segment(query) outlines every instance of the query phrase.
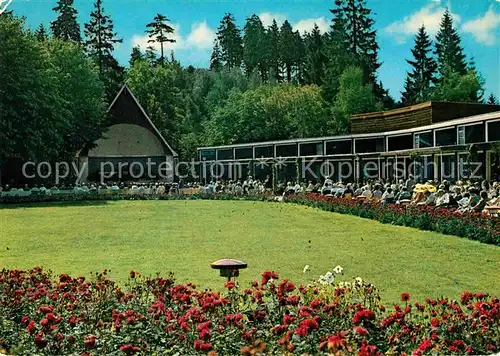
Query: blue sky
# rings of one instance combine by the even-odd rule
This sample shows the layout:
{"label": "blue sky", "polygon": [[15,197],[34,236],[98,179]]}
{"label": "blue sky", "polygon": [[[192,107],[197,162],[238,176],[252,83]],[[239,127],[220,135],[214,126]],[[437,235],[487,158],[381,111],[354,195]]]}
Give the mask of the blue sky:
{"label": "blue sky", "polygon": [[[176,35],[177,43],[172,45],[176,57],[184,65],[207,67],[214,36],[219,22],[226,12],[233,13],[239,26],[243,27],[245,19],[255,13],[261,16],[264,24],[269,24],[275,17],[279,23],[288,19],[295,29],[302,31],[310,29],[316,22],[323,31],[328,29],[331,18],[329,10],[333,5],[333,0],[130,0],[103,0],[105,12],[111,16],[115,24],[115,29],[124,40],[115,51],[115,55],[122,64],[127,65],[131,49],[135,45],[146,46],[145,26],[158,12],[167,16],[177,30]],[[410,49],[413,45],[413,35],[423,22],[432,36],[436,34],[441,16],[446,6],[450,8],[461,36],[466,56],[474,56],[477,67],[486,81],[486,95],[493,93],[500,99],[500,0],[367,0],[367,4],[374,12],[382,65],[379,71],[379,77],[395,99],[399,99],[408,65],[405,60],[411,56]],[[35,29],[41,22],[48,26],[57,16],[51,9],[55,6],[57,0],[11,0],[9,8],[18,14],[26,16],[28,25]],[[79,13],[79,20],[81,27],[88,19],[93,7],[93,0],[75,0],[75,6]]]}

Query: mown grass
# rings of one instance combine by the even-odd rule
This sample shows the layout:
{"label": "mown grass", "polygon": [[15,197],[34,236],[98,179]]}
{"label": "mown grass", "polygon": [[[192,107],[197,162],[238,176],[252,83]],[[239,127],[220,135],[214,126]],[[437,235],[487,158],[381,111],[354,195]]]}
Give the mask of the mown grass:
{"label": "mown grass", "polygon": [[[409,292],[417,299],[444,296],[456,298],[465,290],[489,292],[499,296],[500,248],[461,238],[388,225],[351,216],[335,214],[306,207],[288,204],[241,201],[198,201],[128,201],[20,206],[7,207],[0,210],[0,267],[15,268],[30,268],[38,265],[56,272],[90,276],[91,271],[111,270],[110,277],[121,282],[126,281],[129,271],[133,269],[148,275],[158,272],[165,275],[171,270],[180,282],[191,281],[203,288],[208,287],[219,289],[223,286],[223,279],[208,265],[219,258],[232,257],[247,261],[249,266],[238,279],[242,285],[257,279],[262,271],[270,269],[297,283],[307,283],[339,264],[345,268],[345,281],[358,276],[377,285],[386,301],[398,301],[401,292]],[[303,268],[308,263],[311,267],[310,273],[304,275]]]}

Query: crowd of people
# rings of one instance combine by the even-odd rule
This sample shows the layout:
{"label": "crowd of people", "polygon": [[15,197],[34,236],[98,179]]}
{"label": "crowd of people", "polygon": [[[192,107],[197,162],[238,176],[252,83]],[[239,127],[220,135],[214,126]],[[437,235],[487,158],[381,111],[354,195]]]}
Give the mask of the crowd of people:
{"label": "crowd of people", "polygon": [[500,206],[500,182],[491,183],[485,180],[481,182],[460,181],[452,182],[446,180],[440,181],[428,181],[424,183],[419,183],[410,175],[408,179],[390,183],[381,180],[358,183],[349,183],[335,182],[328,178],[323,181],[295,182],[278,182],[274,187],[272,180],[269,176],[262,180],[254,179],[250,176],[243,180],[213,181],[202,184],[198,182],[188,183],[168,183],[164,182],[146,183],[128,183],[109,182],[105,184],[93,184],[55,185],[48,188],[43,185],[30,187],[26,185],[20,188],[5,186],[0,188],[1,196],[20,196],[71,194],[79,195],[90,194],[111,194],[116,193],[134,195],[193,194],[197,193],[214,194],[228,194],[237,196],[256,195],[283,196],[301,194],[316,193],[336,197],[378,201],[382,204],[423,205],[454,209],[460,212],[482,212],[493,206]]}

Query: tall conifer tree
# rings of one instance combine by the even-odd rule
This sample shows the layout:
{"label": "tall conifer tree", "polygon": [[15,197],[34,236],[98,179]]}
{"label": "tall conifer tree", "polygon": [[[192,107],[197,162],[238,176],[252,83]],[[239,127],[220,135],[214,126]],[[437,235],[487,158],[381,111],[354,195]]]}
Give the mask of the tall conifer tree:
{"label": "tall conifer tree", "polygon": [[167,23],[171,21],[167,17],[163,15],[158,13],[152,22],[146,25],[147,29],[146,32],[149,37],[148,43],[160,43],[161,54],[160,55],[160,63],[163,64],[164,62],[164,43],[175,43],[176,41],[172,36],[176,30]]}
{"label": "tall conifer tree", "polygon": [[109,15],[105,15],[102,0],[96,0],[94,4],[94,9],[90,16],[90,21],[84,25],[84,32],[86,37],[85,46],[86,52],[95,62],[99,70],[99,75],[105,86],[108,100],[111,100],[116,94],[123,81],[123,67],[121,67],[113,56],[114,47],[116,43],[121,43],[122,39],[116,38],[117,34],[114,31],[114,25]]}
{"label": "tall conifer tree", "polygon": [[243,45],[243,62],[246,74],[250,76],[254,69],[257,68],[261,76],[263,82],[267,80],[268,67],[267,54],[267,39],[264,27],[263,27],[262,22],[258,16],[254,14],[249,18],[247,20],[244,28]]}
{"label": "tall conifer tree", "polygon": [[44,23],[41,23],[35,32],[35,35],[38,41],[42,42],[48,40],[48,34],[43,24]]}
{"label": "tall conifer tree", "polygon": [[311,33],[306,34],[304,41],[306,53],[305,58],[305,69],[304,73],[305,77],[305,82],[309,84],[315,84],[320,86],[323,85],[325,68],[327,60],[324,47],[325,43],[325,36],[322,35],[317,24],[314,24],[314,27]]}
{"label": "tall conifer tree", "polygon": [[455,72],[461,75],[466,74],[467,70],[466,58],[463,53],[463,49],[461,46],[461,40],[456,29],[453,26],[453,19],[448,9],[446,9],[441,21],[439,30],[436,36],[435,51],[439,72],[442,77],[448,71]]}
{"label": "tall conifer tree", "polygon": [[415,43],[414,47],[411,51],[413,56],[413,60],[407,60],[407,63],[411,65],[412,69],[407,75],[405,82],[405,90],[402,95],[402,103],[406,105],[410,105],[428,100],[430,97],[432,87],[436,82],[436,75],[437,65],[431,54],[431,49],[432,43],[425,29],[425,26],[422,26],[415,37]]}
{"label": "tall conifer tree", "polygon": [[296,46],[294,33],[291,24],[286,19],[281,27],[280,32],[279,50],[280,52],[280,60],[284,68],[285,73],[287,82],[290,82],[292,79],[292,71],[295,59],[295,50]]}
{"label": "tall conifer tree", "polygon": [[232,14],[228,13],[222,19],[218,28],[217,37],[221,50],[221,57],[226,67],[231,68],[240,68],[243,60],[243,43],[240,30],[235,24],[235,20]]}
{"label": "tall conifer tree", "polygon": [[66,41],[73,41],[79,43],[81,43],[82,40],[80,31],[80,27],[77,21],[77,11],[74,7],[73,0],[58,0],[57,6],[53,8],[53,11],[58,12],[58,16],[55,21],[51,22],[51,27],[52,33],[54,37]]}
{"label": "tall conifer tree", "polygon": [[273,19],[272,25],[268,28],[267,33],[267,42],[266,40],[267,48],[267,56],[269,68],[269,75],[270,79],[277,82],[281,82],[282,78],[281,79],[280,56],[280,50],[279,46],[280,34],[279,28],[275,19]]}
{"label": "tall conifer tree", "polygon": [[210,70],[212,70],[216,72],[221,70],[223,66],[221,52],[219,44],[217,40],[215,40],[213,49],[210,61]]}

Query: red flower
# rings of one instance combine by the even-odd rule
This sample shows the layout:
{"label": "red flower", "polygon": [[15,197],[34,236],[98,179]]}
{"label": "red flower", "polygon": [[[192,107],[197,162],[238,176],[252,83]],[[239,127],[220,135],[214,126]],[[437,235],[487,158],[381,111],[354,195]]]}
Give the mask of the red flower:
{"label": "red flower", "polygon": [[44,313],[44,314],[51,313],[53,312],[53,308],[49,306],[42,306],[39,308],[39,312]]}
{"label": "red flower", "polygon": [[433,318],[431,321],[431,324],[432,326],[437,328],[440,324],[439,320],[437,318]]}
{"label": "red flower", "polygon": [[229,281],[225,283],[225,287],[230,290],[231,288],[232,290],[235,286],[235,282],[233,281]]}
{"label": "red flower", "polygon": [[353,324],[355,325],[359,325],[364,320],[374,320],[375,318],[375,314],[373,311],[366,309],[362,310],[357,312],[356,313],[353,318]]}
{"label": "red flower", "polygon": [[355,327],[354,330],[355,333],[362,336],[365,336],[369,334],[368,330],[364,328],[360,327]]}
{"label": "red flower", "polygon": [[84,338],[84,343],[86,347],[91,349],[95,347],[96,339],[94,335],[91,335]]}
{"label": "red flower", "polygon": [[30,322],[26,328],[29,334],[32,335],[36,330],[36,323],[34,321],[30,321]]}
{"label": "red flower", "polygon": [[406,293],[402,293],[401,295],[401,299],[404,303],[405,302],[409,301],[411,297],[410,294]]}
{"label": "red flower", "polygon": [[432,341],[430,340],[423,340],[419,345],[418,349],[423,352],[424,352],[431,348],[432,346]]}
{"label": "red flower", "polygon": [[41,332],[37,334],[34,340],[35,345],[39,348],[44,348],[47,344],[47,340],[42,337],[44,336],[42,332]]}
{"label": "red flower", "polygon": [[328,338],[328,343],[327,345],[329,350],[333,350],[336,351],[340,350],[345,349],[346,345],[346,341],[344,333],[338,333]]}
{"label": "red flower", "polygon": [[270,279],[274,279],[275,280],[279,279],[279,276],[274,272],[270,271],[266,271],[262,273],[262,279],[261,284],[263,285],[267,284],[267,283]]}
{"label": "red flower", "polygon": [[200,339],[206,341],[207,341],[211,338],[211,334],[209,329],[208,328],[204,328],[200,333]]}
{"label": "red flower", "polygon": [[132,345],[133,344],[125,344],[127,345],[123,345],[120,347],[120,351],[121,351],[128,355],[132,355],[140,351],[140,347]]}

